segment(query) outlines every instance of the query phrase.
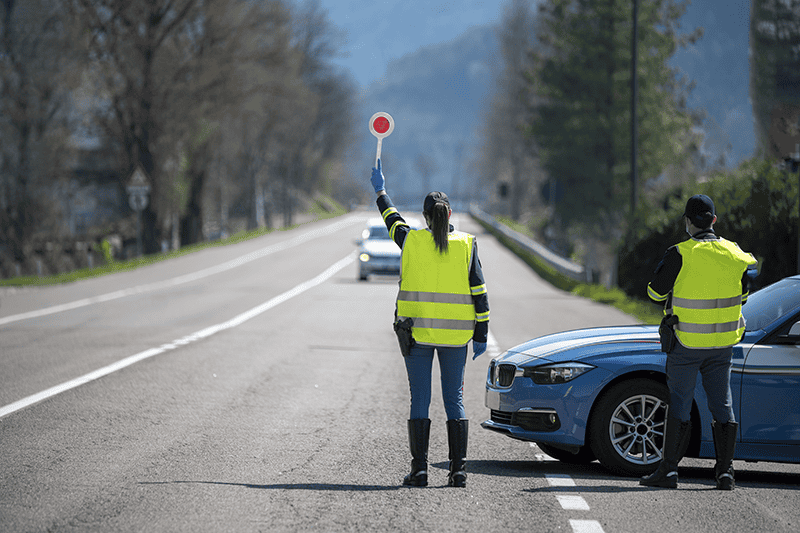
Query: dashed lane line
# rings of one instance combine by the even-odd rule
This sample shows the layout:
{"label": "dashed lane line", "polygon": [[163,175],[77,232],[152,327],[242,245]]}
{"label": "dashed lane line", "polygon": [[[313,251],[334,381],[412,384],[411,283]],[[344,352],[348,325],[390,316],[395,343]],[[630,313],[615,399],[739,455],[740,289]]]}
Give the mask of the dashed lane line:
{"label": "dashed lane line", "polygon": [[559,494],[556,497],[559,503],[564,510],[583,510],[588,511],[590,508],[587,502],[579,495]]}
{"label": "dashed lane line", "polygon": [[569,520],[569,521],[574,533],[604,533],[603,529],[599,522],[592,520],[573,520]]}
{"label": "dashed lane line", "polygon": [[312,230],[285,241],[273,244],[218,265],[180,276],[157,282],[141,285],[75,301],[4,317],[0,317],[0,326],[18,321],[45,316],[134,295],[156,291],[195,281],[223,272],[230,270],[264,257],[296,246],[313,239],[331,234],[343,228],[358,222],[363,222],[363,217],[357,216],[350,216],[344,219],[320,228]]}
{"label": "dashed lane line", "polygon": [[[589,511],[590,508],[587,502],[577,493],[561,493],[556,494],[556,498],[563,510],[574,511]],[[592,520],[576,520],[570,519],[570,524],[574,533],[605,533],[599,522]],[[551,487],[577,487],[574,481],[569,475],[561,474],[548,474],[544,476]]]}
{"label": "dashed lane line", "polygon": [[561,474],[549,474],[545,476],[545,477],[551,487],[576,487],[575,483],[569,475]]}
{"label": "dashed lane line", "polygon": [[302,283],[256,307],[236,316],[228,321],[208,327],[194,333],[155,348],[149,349],[121,360],[80,377],[53,387],[0,408],[0,419],[8,415],[32,405],[110,374],[144,360],[209,337],[222,331],[236,327],[278,305],[306,291],[323,283],[354,261],[354,254],[350,253],[344,258],[335,263],[316,277]]}

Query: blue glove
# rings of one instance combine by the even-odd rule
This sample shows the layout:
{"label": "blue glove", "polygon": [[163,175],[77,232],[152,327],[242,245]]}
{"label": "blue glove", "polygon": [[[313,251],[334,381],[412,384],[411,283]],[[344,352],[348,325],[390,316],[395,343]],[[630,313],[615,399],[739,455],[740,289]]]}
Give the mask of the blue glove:
{"label": "blue glove", "polygon": [[485,352],[487,348],[487,343],[475,341],[473,339],[473,353],[474,351],[473,360],[474,360]]}
{"label": "blue glove", "polygon": [[381,169],[382,167],[380,158],[378,159],[377,168],[372,168],[371,182],[375,190],[376,194],[382,192],[380,191],[385,191],[385,180]]}

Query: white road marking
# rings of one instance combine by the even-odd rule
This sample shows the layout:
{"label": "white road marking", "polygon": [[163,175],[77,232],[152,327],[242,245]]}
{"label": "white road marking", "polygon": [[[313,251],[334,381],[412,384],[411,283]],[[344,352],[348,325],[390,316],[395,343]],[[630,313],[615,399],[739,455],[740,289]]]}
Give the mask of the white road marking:
{"label": "white road marking", "polygon": [[0,408],[0,418],[4,417],[29,406],[117,371],[149,358],[208,337],[225,330],[233,328],[306,291],[325,282],[338,272],[354,261],[354,254],[352,253],[334,264],[318,276],[300,284],[260,305],[245,312],[225,322],[211,326],[161,346],[144,351],[92,372]]}
{"label": "white road marking", "polygon": [[557,494],[556,497],[559,503],[564,510],[590,510],[588,503],[580,496],[576,494]]}
{"label": "white road marking", "polygon": [[604,533],[603,529],[599,522],[592,520],[571,520],[569,521],[574,533]]}
{"label": "white road marking", "polygon": [[[567,493],[556,494],[556,498],[563,510],[587,511],[591,510],[588,504],[579,494]],[[569,520],[574,533],[605,533],[599,522],[591,520]],[[549,474],[544,476],[551,487],[576,487],[575,482],[569,475],[561,474]]]}
{"label": "white road marking", "polygon": [[576,486],[575,483],[569,475],[561,474],[549,474],[545,476],[550,486],[557,487],[572,487]]}
{"label": "white road marking", "polygon": [[363,217],[351,216],[342,220],[324,227],[307,232],[291,239],[268,246],[218,265],[180,276],[158,282],[133,287],[93,297],[78,300],[37,310],[4,317],[0,317],[0,326],[10,323],[32,318],[36,318],[100,303],[114,300],[133,295],[151,292],[199,280],[243,265],[250,262],[293,247],[315,238],[328,235],[354,223],[363,221]]}

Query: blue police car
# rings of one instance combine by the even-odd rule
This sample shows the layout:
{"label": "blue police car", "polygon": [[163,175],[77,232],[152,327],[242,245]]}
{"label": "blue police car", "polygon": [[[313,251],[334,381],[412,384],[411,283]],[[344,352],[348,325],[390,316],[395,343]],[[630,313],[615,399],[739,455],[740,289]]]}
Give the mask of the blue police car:
{"label": "blue police car", "polygon": [[[660,460],[668,399],[665,372],[665,354],[661,352],[657,326],[620,326],[571,331],[543,336],[514,347],[491,361],[486,384],[485,403],[492,415],[481,426],[515,439],[537,443],[544,452],[560,461],[578,464],[597,460],[608,469],[621,475],[642,476],[655,470]],[[747,322],[743,340],[734,347],[731,383],[734,413],[739,424],[735,460],[800,463],[800,276],[792,276],[752,293],[742,310]],[[710,415],[699,376],[692,413],[692,434],[685,457],[715,458]]]}

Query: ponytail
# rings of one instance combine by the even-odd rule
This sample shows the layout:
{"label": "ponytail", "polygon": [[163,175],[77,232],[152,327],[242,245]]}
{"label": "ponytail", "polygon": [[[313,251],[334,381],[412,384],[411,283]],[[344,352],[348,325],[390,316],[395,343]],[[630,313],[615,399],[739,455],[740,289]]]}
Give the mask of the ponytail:
{"label": "ponytail", "polygon": [[431,231],[433,236],[434,242],[440,254],[448,253],[449,245],[448,235],[449,231],[449,207],[445,202],[437,201],[429,211],[429,219]]}

